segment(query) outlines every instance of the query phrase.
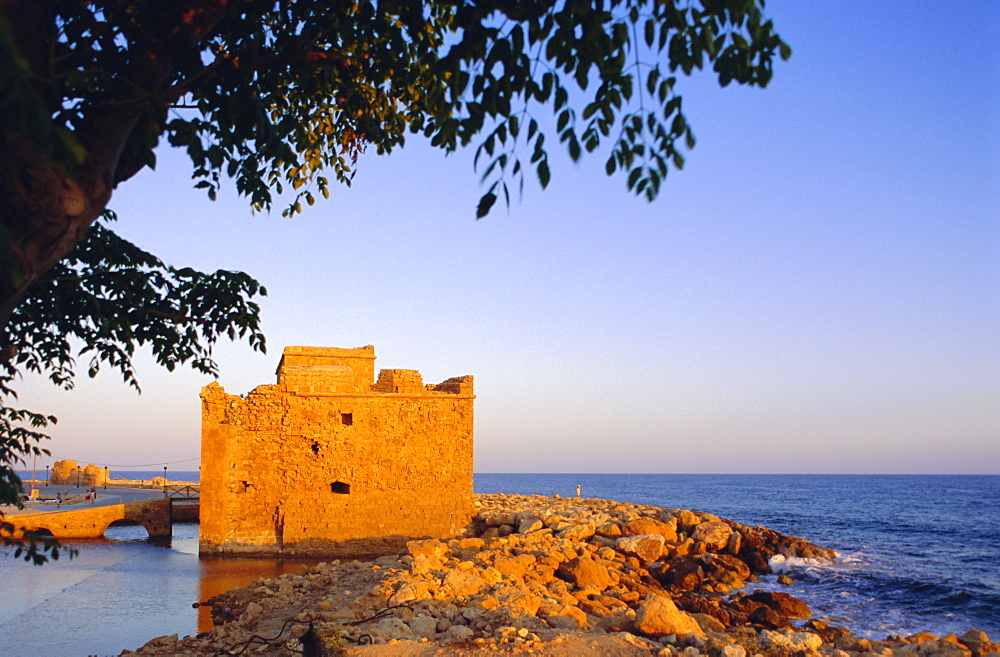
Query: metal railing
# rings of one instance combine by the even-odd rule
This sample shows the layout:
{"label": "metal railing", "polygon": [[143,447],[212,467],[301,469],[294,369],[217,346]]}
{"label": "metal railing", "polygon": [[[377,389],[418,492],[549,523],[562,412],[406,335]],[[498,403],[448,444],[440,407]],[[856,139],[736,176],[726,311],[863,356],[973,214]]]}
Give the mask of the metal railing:
{"label": "metal railing", "polygon": [[200,492],[200,486],[186,485],[166,485],[164,488],[164,494],[166,498],[183,499],[198,499]]}

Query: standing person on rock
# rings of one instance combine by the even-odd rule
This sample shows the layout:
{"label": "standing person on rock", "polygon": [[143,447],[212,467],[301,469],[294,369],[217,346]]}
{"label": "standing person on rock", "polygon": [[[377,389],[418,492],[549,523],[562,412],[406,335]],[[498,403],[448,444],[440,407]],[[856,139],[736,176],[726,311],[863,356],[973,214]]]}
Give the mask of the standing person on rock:
{"label": "standing person on rock", "polygon": [[577,484],[575,490],[575,495],[577,498],[581,497],[581,485]]}

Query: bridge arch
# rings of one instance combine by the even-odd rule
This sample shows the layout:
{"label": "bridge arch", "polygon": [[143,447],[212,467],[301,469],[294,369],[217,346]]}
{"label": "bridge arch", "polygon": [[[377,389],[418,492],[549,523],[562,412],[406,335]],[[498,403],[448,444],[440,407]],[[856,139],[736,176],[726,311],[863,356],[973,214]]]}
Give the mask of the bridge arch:
{"label": "bridge arch", "polygon": [[46,530],[59,539],[77,539],[100,538],[112,523],[124,520],[142,525],[151,538],[170,536],[172,520],[171,513],[171,502],[167,497],[153,500],[95,507],[84,509],[8,516],[7,520],[21,530]]}
{"label": "bridge arch", "polygon": [[[140,522],[133,520],[129,520],[122,518],[109,523],[102,534],[106,538],[110,538],[114,539],[118,538],[113,535],[115,528],[142,528],[146,535],[150,537],[150,528]],[[139,538],[139,535],[130,537],[126,536],[122,538],[130,539]],[[108,536],[110,530],[112,532],[112,536]]]}

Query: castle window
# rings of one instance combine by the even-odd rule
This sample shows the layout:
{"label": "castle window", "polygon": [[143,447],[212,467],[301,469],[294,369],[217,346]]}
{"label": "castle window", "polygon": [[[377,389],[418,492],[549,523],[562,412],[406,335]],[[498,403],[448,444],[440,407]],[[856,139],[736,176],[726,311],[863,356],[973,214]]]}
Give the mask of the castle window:
{"label": "castle window", "polygon": [[320,445],[316,442],[314,441],[311,446],[313,453],[318,455],[320,450]]}
{"label": "castle window", "polygon": [[353,426],[353,413],[341,413],[342,424],[345,426]]}
{"label": "castle window", "polygon": [[343,482],[337,481],[330,484],[332,492],[336,494],[350,494],[350,484],[345,483]]}

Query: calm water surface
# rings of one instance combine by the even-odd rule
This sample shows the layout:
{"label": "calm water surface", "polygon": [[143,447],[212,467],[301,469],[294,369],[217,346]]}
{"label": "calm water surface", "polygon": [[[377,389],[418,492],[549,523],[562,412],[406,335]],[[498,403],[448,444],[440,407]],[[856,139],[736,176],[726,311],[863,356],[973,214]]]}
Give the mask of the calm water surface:
{"label": "calm water surface", "polygon": [[117,655],[125,648],[135,649],[157,636],[168,634],[190,635],[212,627],[208,607],[192,608],[192,604],[262,577],[272,577],[294,570],[302,562],[248,559],[198,559],[198,524],[176,524],[172,541],[158,546],[149,542],[143,528],[131,526],[110,527],[105,536],[110,540],[78,543],[79,556],[71,560],[64,558],[40,568],[8,557],[0,557],[0,577],[5,595],[0,596],[0,655],[7,657]]}

